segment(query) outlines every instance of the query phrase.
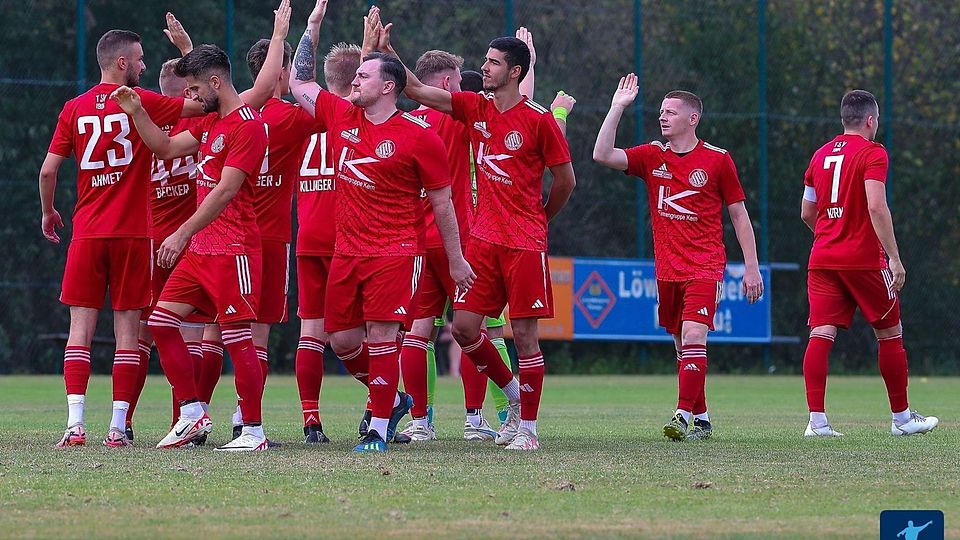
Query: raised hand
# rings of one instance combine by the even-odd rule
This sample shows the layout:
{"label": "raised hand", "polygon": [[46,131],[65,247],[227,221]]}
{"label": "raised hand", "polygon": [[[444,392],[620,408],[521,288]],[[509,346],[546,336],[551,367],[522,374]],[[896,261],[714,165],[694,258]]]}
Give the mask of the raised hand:
{"label": "raised hand", "polygon": [[625,108],[631,105],[637,96],[638,92],[638,79],[635,74],[631,73],[620,79],[618,88],[614,94],[612,100],[612,105]]}
{"label": "raised hand", "polygon": [[280,4],[274,12],[275,14],[275,21],[272,38],[276,39],[286,39],[289,31],[289,25],[291,14],[290,0],[281,0]]}
{"label": "raised hand", "polygon": [[125,113],[132,116],[135,113],[142,107],[140,96],[132,89],[126,86],[120,86],[111,93],[110,98],[118,103]]}
{"label": "raised hand", "polygon": [[526,44],[530,52],[530,67],[532,68],[536,63],[537,57],[532,34],[526,27],[519,27],[516,32],[515,36]]}
{"label": "raised hand", "polygon": [[313,24],[318,25],[322,23],[327,7],[327,0],[317,0],[315,6],[311,12],[308,18],[308,24]]}
{"label": "raised hand", "polygon": [[164,33],[173,45],[184,55],[192,51],[193,47],[192,40],[180,22],[171,12],[166,12],[166,20],[167,28],[163,30]]}
{"label": "raised hand", "polygon": [[568,113],[572,111],[576,102],[575,98],[561,90],[557,94],[550,107],[551,111],[552,111],[558,108],[563,108]]}
{"label": "raised hand", "polygon": [[55,229],[64,227],[64,224],[60,215],[59,212],[54,209],[51,214],[43,214],[41,224],[42,232],[45,238],[52,243],[56,244],[60,244],[60,238]]}
{"label": "raised hand", "polygon": [[363,17],[364,23],[363,39],[361,47],[364,57],[371,52],[378,50],[381,26],[379,12],[379,8],[374,5],[370,9],[367,15]]}
{"label": "raised hand", "polygon": [[389,23],[379,29],[378,50],[386,53],[395,54],[392,47],[390,37],[390,33],[392,29],[393,23]]}

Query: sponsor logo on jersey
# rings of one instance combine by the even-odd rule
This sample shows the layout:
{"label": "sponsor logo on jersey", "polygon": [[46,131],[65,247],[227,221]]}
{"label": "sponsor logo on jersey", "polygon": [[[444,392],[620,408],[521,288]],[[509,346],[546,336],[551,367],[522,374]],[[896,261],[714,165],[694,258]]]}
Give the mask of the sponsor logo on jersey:
{"label": "sponsor logo on jersey", "polygon": [[691,172],[689,176],[688,180],[691,186],[698,188],[702,188],[707,184],[708,180],[708,176],[705,170],[698,168]]}
{"label": "sponsor logo on jersey", "polygon": [[359,131],[359,128],[354,128],[347,130],[343,130],[341,133],[341,137],[355,144],[360,143],[360,139],[358,135]]}
{"label": "sponsor logo on jersey", "polygon": [[209,132],[208,131],[204,131],[201,138],[201,144],[205,144],[207,141]]}
{"label": "sponsor logo on jersey", "polygon": [[665,163],[664,163],[658,168],[653,170],[652,173],[653,176],[664,179],[672,179],[673,177],[672,173],[669,172]]}
{"label": "sponsor logo on jersey", "polygon": [[669,187],[661,185],[659,189],[657,206],[659,215],[665,218],[686,221],[698,221],[696,213],[684,206],[679,201],[683,199],[699,193],[698,191],[690,190],[685,190],[676,194],[672,194]]}
{"label": "sponsor logo on jersey", "polygon": [[512,185],[513,183],[508,173],[499,166],[499,162],[505,160],[512,159],[513,156],[506,154],[488,154],[489,147],[482,142],[478,148],[476,160],[479,167],[489,179],[508,185]]}
{"label": "sponsor logo on jersey", "polygon": [[847,144],[845,141],[840,141],[836,143],[835,143],[834,147],[832,151],[833,153],[837,153],[842,151],[843,147]]}
{"label": "sponsor logo on jersey", "polygon": [[504,143],[509,150],[514,151],[519,150],[523,143],[523,139],[521,135],[518,131],[514,130],[507,134],[504,140]]}
{"label": "sponsor logo on jersey", "polygon": [[486,128],[486,122],[480,121],[475,122],[473,127],[478,131],[486,138],[492,137],[492,135]]}
{"label": "sponsor logo on jersey", "polygon": [[224,149],[225,145],[225,138],[224,134],[219,134],[213,142],[210,148],[213,153],[219,153]]}
{"label": "sponsor logo on jersey", "polygon": [[105,110],[105,103],[107,98],[107,94],[97,94],[95,97],[96,104],[95,107],[98,110]]}
{"label": "sponsor logo on jersey", "polygon": [[355,151],[351,148],[343,147],[339,163],[339,176],[348,182],[359,187],[370,189],[375,189],[377,183],[359,170],[358,165],[377,163],[378,159],[371,157],[355,157]]}
{"label": "sponsor logo on jersey", "polygon": [[390,157],[395,153],[396,147],[394,142],[390,140],[385,140],[380,143],[377,147],[375,151],[376,155],[382,159],[386,159]]}

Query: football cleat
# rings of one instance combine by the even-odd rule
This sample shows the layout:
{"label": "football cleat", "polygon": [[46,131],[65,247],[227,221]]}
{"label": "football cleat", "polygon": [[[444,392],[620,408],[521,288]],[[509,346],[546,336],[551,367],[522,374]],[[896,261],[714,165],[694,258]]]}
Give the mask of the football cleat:
{"label": "football cleat", "polygon": [[931,416],[925,417],[916,411],[910,411],[911,416],[909,421],[898,425],[895,421],[892,422],[891,429],[892,435],[898,436],[927,433],[936,428],[939,423],[938,417]]}
{"label": "football cleat", "polygon": [[362,440],[367,434],[372,417],[372,411],[368,409],[365,410],[362,418],[358,426],[359,439]]}
{"label": "football cleat", "polygon": [[250,433],[242,433],[241,435],[226,444],[215,449],[215,451],[228,452],[242,452],[263,451],[268,449],[268,439],[265,437],[259,437]]}
{"label": "football cleat", "polygon": [[63,437],[55,446],[58,448],[63,448],[71,446],[84,446],[86,441],[86,436],[84,426],[78,423],[68,427],[65,431]]}
{"label": "football cleat", "polygon": [[497,431],[492,428],[487,422],[485,418],[481,417],[480,425],[475,427],[467,420],[465,420],[464,427],[464,439],[468,441],[492,441],[496,439],[497,435]]}
{"label": "football cleat", "polygon": [[364,438],[354,448],[354,452],[361,453],[381,453],[387,451],[387,445],[383,438],[374,430],[368,430],[368,431]]}
{"label": "football cleat", "polygon": [[508,405],[508,414],[506,420],[502,424],[495,438],[496,445],[506,446],[510,444],[516,436],[518,432],[520,423],[520,404],[518,402]]}
{"label": "football cleat", "polygon": [[305,438],[304,441],[305,444],[312,444],[329,443],[330,440],[323,431],[322,424],[305,426],[303,430]]}
{"label": "football cleat", "polygon": [[192,441],[191,442],[194,446],[198,447],[200,446],[204,446],[207,440],[208,433],[203,433],[198,436]]}
{"label": "football cleat", "polygon": [[689,432],[686,437],[687,440],[704,440],[710,438],[712,435],[712,424],[708,421],[694,418],[692,429]]}
{"label": "football cleat", "polygon": [[425,426],[419,423],[415,420],[411,420],[406,426],[404,430],[396,434],[409,436],[412,442],[421,442],[425,441],[436,440],[437,438],[434,427],[429,424]]}
{"label": "football cleat", "polygon": [[127,437],[125,431],[118,428],[110,428],[106,437],[103,441],[104,446],[112,448],[129,447],[134,444]]}
{"label": "football cleat", "polygon": [[237,438],[241,436],[242,432],[243,425],[241,424],[239,425],[234,425],[232,429],[232,440]]}
{"label": "football cleat", "polygon": [[396,433],[396,429],[400,421],[409,411],[413,404],[413,398],[408,394],[403,392],[399,392],[400,403],[392,410],[387,427],[386,440],[393,440]]}
{"label": "football cleat", "polygon": [[126,423],[125,430],[125,434],[127,438],[130,442],[134,442],[134,431],[132,425],[132,423]]}
{"label": "football cleat", "polygon": [[539,444],[538,437],[529,430],[525,428],[520,428],[510,444],[504,448],[508,450],[534,451],[539,450]]}
{"label": "football cleat", "polygon": [[829,424],[822,426],[815,427],[813,424],[808,422],[808,424],[804,432],[804,437],[841,437],[843,434],[833,429]]}
{"label": "football cleat", "polygon": [[412,442],[412,438],[408,434],[401,432],[397,432],[394,436],[392,442],[396,444],[408,444]]}
{"label": "football cleat", "polygon": [[212,430],[212,422],[205,412],[200,418],[190,418],[180,417],[177,422],[167,435],[157,444],[157,448],[174,448],[183,446],[197,438],[202,434],[210,433]]}
{"label": "football cleat", "polygon": [[668,423],[664,425],[662,431],[664,436],[675,441],[682,441],[686,439],[688,429],[688,425],[681,414],[677,413]]}

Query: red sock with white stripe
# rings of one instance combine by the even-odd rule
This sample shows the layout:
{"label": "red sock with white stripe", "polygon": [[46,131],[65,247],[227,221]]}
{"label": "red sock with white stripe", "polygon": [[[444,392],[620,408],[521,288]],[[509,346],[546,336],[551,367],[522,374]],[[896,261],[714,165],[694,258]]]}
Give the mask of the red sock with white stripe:
{"label": "red sock with white stripe", "polygon": [[210,340],[204,340],[201,344],[203,356],[200,377],[198,385],[198,396],[200,400],[208,405],[212,399],[212,396],[220,378],[222,371],[224,353],[222,344],[216,341]]}
{"label": "red sock with white stripe", "polygon": [[521,427],[526,428],[536,435],[536,422],[541,398],[545,369],[543,354],[539,351],[535,354],[518,357],[519,369],[520,397],[521,407],[520,411]]}
{"label": "red sock with white stripe", "polygon": [[894,336],[878,339],[878,366],[887,390],[890,406],[893,413],[909,413],[909,409],[907,397],[908,371],[907,355],[903,343],[902,333]]}
{"label": "red sock with white stripe", "polygon": [[689,423],[695,403],[703,390],[707,368],[707,360],[706,345],[700,344],[682,345],[680,374],[679,378],[679,392],[677,410],[683,415],[685,420]]}
{"label": "red sock with white stripe", "polygon": [[389,420],[396,400],[400,371],[397,346],[395,341],[368,344],[369,358],[369,391],[372,410],[371,430],[375,424],[381,437],[386,437],[385,430],[381,431],[380,427],[383,420]]}
{"label": "red sock with white stripe", "polygon": [[161,366],[178,400],[188,401],[197,399],[198,395],[193,373],[192,359],[180,331],[182,319],[178,314],[160,307],[155,307],[148,321],[148,325],[154,337],[160,357]]}
{"label": "red sock with white stripe", "polygon": [[485,332],[481,332],[476,339],[462,347],[463,352],[468,355],[479,371],[488,377],[504,391],[510,401],[514,402],[519,401],[520,397],[519,385],[512,372],[504,363],[499,352],[487,336]]}
{"label": "red sock with white stripe", "polygon": [[243,425],[258,425],[262,423],[263,372],[253,341],[249,322],[248,324],[221,325],[221,332],[223,343],[230,355],[234,366],[236,391],[242,401],[241,413]]}
{"label": "red sock with white stripe", "polygon": [[269,364],[268,349],[265,347],[256,346],[256,352],[257,356],[260,362],[263,381],[263,385],[265,386],[266,381],[269,370]]}
{"label": "red sock with white stripe", "polygon": [[68,416],[67,427],[84,423],[84,401],[91,370],[90,357],[90,348],[82,346],[69,346],[65,347],[64,360],[64,376],[68,407]]}
{"label": "red sock with white stripe", "polygon": [[116,350],[112,370],[113,396],[113,415],[110,428],[124,429],[128,409],[133,398],[140,368],[140,356],[138,350]]}
{"label": "red sock with white stripe", "polygon": [[[488,377],[477,369],[476,365],[467,353],[461,355],[460,371],[464,392],[464,403],[465,409],[472,410],[482,409],[487,387]],[[480,419],[479,414],[475,419],[478,426]]]}
{"label": "red sock with white stripe", "polygon": [[295,369],[296,377],[302,409],[304,426],[321,424],[319,409],[319,401],[323,375],[323,361],[326,343],[316,338],[308,336],[302,336],[299,340],[295,363]]}
{"label": "red sock with white stripe", "polygon": [[427,414],[427,354],[428,338],[407,333],[404,338],[400,355],[400,365],[404,388],[404,391],[412,396],[414,404],[410,411],[413,418],[424,418]]}
{"label": "red sock with white stripe", "polygon": [[139,366],[138,374],[136,384],[134,391],[126,417],[125,424],[132,424],[135,409],[143,390],[149,370],[149,365],[151,348],[151,344],[143,340],[138,340]]}
{"label": "red sock with white stripe", "polygon": [[818,420],[814,423],[817,428],[826,425],[826,418],[821,416],[825,411],[825,391],[828,373],[829,356],[835,337],[827,332],[811,332],[803,360],[803,372],[808,409],[811,414],[811,421]]}
{"label": "red sock with white stripe", "polygon": [[353,350],[344,352],[335,351],[346,369],[353,377],[364,385],[369,387],[368,381],[369,377],[370,364],[368,346],[366,342],[364,342]]}
{"label": "red sock with white stripe", "polygon": [[191,358],[191,362],[193,369],[194,380],[199,390],[199,384],[202,373],[202,365],[203,357],[202,344],[198,341],[186,341],[187,348]]}

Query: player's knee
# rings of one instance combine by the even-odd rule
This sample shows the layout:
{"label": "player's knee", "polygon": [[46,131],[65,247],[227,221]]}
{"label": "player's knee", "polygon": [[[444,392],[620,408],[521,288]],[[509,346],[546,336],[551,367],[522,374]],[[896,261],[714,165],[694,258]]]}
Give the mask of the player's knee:
{"label": "player's knee", "polygon": [[902,334],[902,325],[899,321],[897,324],[892,327],[881,329],[874,328],[875,335],[879,339],[883,339],[893,337]]}
{"label": "player's knee", "polygon": [[835,338],[837,334],[838,330],[836,326],[830,325],[823,325],[812,328],[810,334],[812,336],[816,335],[823,336],[829,336]]}
{"label": "player's knee", "polygon": [[707,326],[702,324],[689,324],[685,323],[682,328],[681,335],[681,341],[683,345],[698,344],[705,344],[707,336]]}
{"label": "player's knee", "polygon": [[459,323],[455,320],[451,330],[451,333],[455,341],[462,346],[474,342],[477,338],[479,334],[479,329],[474,328],[470,325],[465,324],[462,322]]}
{"label": "player's knee", "polygon": [[527,354],[526,351],[535,351],[539,349],[537,320],[532,320],[532,324],[525,321],[516,320],[512,326],[513,334],[513,338],[519,354]]}

